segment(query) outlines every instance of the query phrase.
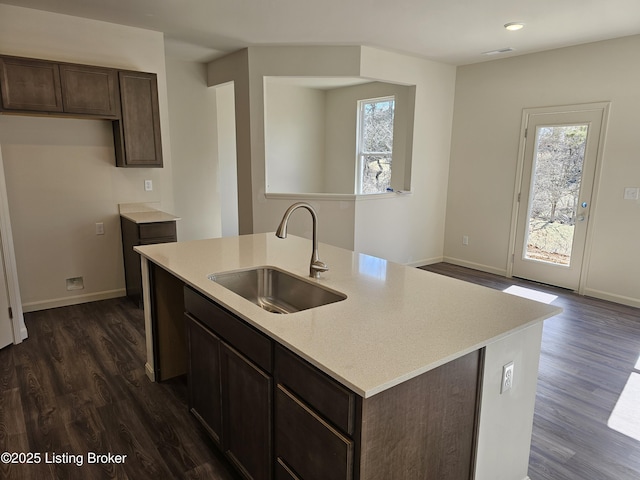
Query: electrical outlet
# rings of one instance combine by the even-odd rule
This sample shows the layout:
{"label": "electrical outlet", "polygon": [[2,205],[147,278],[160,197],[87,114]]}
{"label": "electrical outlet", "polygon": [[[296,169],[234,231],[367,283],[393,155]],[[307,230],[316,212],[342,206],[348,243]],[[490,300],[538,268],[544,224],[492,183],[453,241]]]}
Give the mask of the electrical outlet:
{"label": "electrical outlet", "polygon": [[502,373],[501,394],[511,389],[513,385],[514,371],[514,365],[513,361],[503,366]]}
{"label": "electrical outlet", "polygon": [[639,196],[640,188],[634,187],[625,187],[624,190],[624,199],[627,200],[638,200]]}
{"label": "electrical outlet", "polygon": [[462,240],[462,244],[466,246],[469,244],[469,236],[465,235],[463,235]]}
{"label": "electrical outlet", "polygon": [[144,187],[145,191],[152,191],[153,189],[153,184],[152,180],[145,180],[144,183]]}
{"label": "electrical outlet", "polygon": [[97,222],[95,225],[95,231],[96,235],[104,235],[104,223],[102,222]]}

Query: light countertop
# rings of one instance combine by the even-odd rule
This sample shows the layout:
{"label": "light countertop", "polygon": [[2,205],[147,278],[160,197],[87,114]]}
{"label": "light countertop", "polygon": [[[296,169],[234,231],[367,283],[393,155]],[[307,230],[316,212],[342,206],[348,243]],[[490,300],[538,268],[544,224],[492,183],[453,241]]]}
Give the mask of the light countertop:
{"label": "light countertop", "polygon": [[[264,333],[284,345],[363,397],[371,396],[559,313],[560,308],[366,255],[324,244],[319,245],[319,257],[330,267],[318,280],[307,277],[312,248],[310,240],[290,235],[285,239],[278,239],[274,233],[260,234],[134,247],[144,257],[167,270],[189,285],[233,312]],[[207,278],[210,274],[244,269],[257,266],[274,266],[347,295],[346,300],[286,315],[270,313]]]}
{"label": "light countertop", "polygon": [[119,204],[119,210],[120,216],[139,224],[146,223],[164,222],[181,220],[180,217],[162,211],[157,209],[154,204],[146,203],[135,203],[133,204]]}

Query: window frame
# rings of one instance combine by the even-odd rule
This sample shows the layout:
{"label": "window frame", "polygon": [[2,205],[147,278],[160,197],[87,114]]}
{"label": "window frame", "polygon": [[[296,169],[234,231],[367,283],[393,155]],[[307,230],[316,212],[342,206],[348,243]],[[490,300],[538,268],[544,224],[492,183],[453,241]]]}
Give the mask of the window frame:
{"label": "window frame", "polygon": [[356,154],[356,159],[355,190],[357,195],[373,195],[387,192],[367,193],[362,192],[363,185],[364,169],[364,158],[367,156],[393,157],[394,148],[392,147],[390,152],[364,152],[362,148],[364,144],[364,133],[363,122],[365,105],[393,101],[393,107],[392,142],[395,135],[395,117],[396,95],[386,95],[386,96],[361,99],[357,101],[357,117]]}

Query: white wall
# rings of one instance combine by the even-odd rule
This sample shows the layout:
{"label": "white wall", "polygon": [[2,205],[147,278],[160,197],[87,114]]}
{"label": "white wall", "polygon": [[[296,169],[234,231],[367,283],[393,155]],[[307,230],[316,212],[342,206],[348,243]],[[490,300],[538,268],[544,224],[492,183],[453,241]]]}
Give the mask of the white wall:
{"label": "white wall", "polygon": [[[519,480],[527,478],[539,363],[543,326],[543,321],[490,344],[485,348],[484,368],[481,399],[481,409],[479,423],[476,467],[475,480]],[[512,361],[514,366],[513,388],[501,394],[502,367]]]}
{"label": "white wall", "polygon": [[325,178],[327,179],[324,191],[328,193],[354,193],[356,184],[357,122],[359,100],[390,96],[395,96],[394,134],[391,188],[398,190],[410,190],[410,185],[405,180],[406,165],[411,162],[411,149],[412,137],[407,130],[412,126],[414,107],[408,103],[414,101],[410,86],[379,82],[372,82],[365,84],[328,90],[326,96],[326,150]]}
{"label": "white wall", "polygon": [[456,69],[452,66],[363,46],[361,65],[362,76],[397,83],[415,85],[415,108],[412,146],[411,197],[393,197],[381,206],[378,200],[356,202],[356,250],[380,256],[403,264],[417,264],[432,263],[442,259],[449,160]]}
{"label": "white wall", "polygon": [[216,107],[219,179],[221,206],[221,220],[222,236],[235,236],[239,234],[237,157],[236,148],[234,84],[231,82],[214,88],[216,96]]}
{"label": "white wall", "polygon": [[[254,232],[274,231],[286,207],[301,197],[276,198],[265,196],[264,95],[263,76],[364,77],[374,80],[416,86],[415,134],[412,140],[413,162],[412,195],[404,198],[390,197],[382,209],[376,203],[384,200],[357,202],[353,199],[314,196],[312,202],[320,211],[319,240],[342,247],[375,254],[402,263],[422,263],[442,258],[447,181],[455,73],[455,67],[373,48],[351,47],[251,47],[242,55],[237,53],[209,64],[209,85],[236,80],[236,101],[250,99],[248,115],[244,105],[236,108],[239,129],[246,129],[243,135],[250,140],[250,152],[238,152],[238,162],[249,163],[251,170],[251,193],[241,191],[239,195],[251,198],[252,211],[240,211],[245,218],[250,213]],[[291,233],[307,235],[310,230],[302,225],[298,231],[293,223]],[[242,93],[238,94],[238,81],[250,78]],[[374,232],[380,236],[371,237],[368,232]]]}
{"label": "white wall", "polygon": [[[120,295],[124,294],[124,277],[117,203],[158,202],[170,213],[173,209],[172,170],[163,37],[161,33],[7,5],[0,5],[0,53],[12,55],[98,65],[157,73],[164,160],[165,167],[161,169],[127,169],[115,167],[111,126],[108,121],[12,116],[0,115],[0,142],[2,146],[20,289],[26,311]],[[65,278],[84,276],[85,290],[67,291]],[[95,236],[95,222],[104,222],[105,236]],[[153,180],[155,190],[146,193],[143,187],[145,178]]]}
{"label": "white wall", "polygon": [[[448,261],[504,274],[507,270],[512,202],[514,193],[521,118],[523,108],[612,101],[600,181],[590,218],[591,252],[587,257],[586,294],[638,306],[640,302],[638,239],[640,235],[640,202],[623,200],[624,187],[640,187],[640,137],[637,133],[640,104],[640,62],[635,61],[640,50],[640,35],[461,67],[457,75],[445,244],[445,255]],[[462,246],[462,235],[469,235],[469,246]]]}
{"label": "white wall", "polygon": [[220,182],[218,176],[218,145],[216,111],[217,107],[215,89],[208,87],[206,79],[206,65],[198,62],[180,60],[173,55],[171,44],[168,43],[166,61],[167,81],[172,141],[171,146],[171,154],[175,161],[173,167],[173,183],[175,203],[174,213],[182,219],[177,224],[179,241],[217,237],[221,236],[221,211]]}
{"label": "white wall", "polygon": [[325,130],[325,91],[318,89],[265,80],[265,150],[267,191],[284,193],[315,192],[324,192]]}

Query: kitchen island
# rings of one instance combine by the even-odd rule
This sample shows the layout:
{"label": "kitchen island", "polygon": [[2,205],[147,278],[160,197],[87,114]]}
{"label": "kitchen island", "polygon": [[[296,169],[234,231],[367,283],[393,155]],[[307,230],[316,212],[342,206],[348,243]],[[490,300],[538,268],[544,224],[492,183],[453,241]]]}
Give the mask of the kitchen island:
{"label": "kitchen island", "polygon": [[[268,387],[268,406],[274,398],[276,426],[265,426],[266,437],[275,437],[274,467],[266,478],[307,478],[277,455],[279,446],[286,444],[288,436],[279,436],[280,403],[291,400],[290,390],[278,389],[286,372],[278,374],[278,357],[283,365],[290,357],[354,395],[350,424],[341,431],[339,421],[318,417],[347,444],[347,478],[435,478],[423,473],[430,469],[439,473],[457,470],[447,464],[455,463],[461,452],[471,457],[468,478],[522,480],[526,476],[542,321],[560,312],[558,308],[321,243],[320,255],[330,268],[318,279],[306,279],[345,294],[345,300],[282,316],[265,310],[209,279],[210,274],[247,269],[259,266],[273,266],[303,278],[308,276],[311,241],[297,237],[279,239],[272,233],[135,247],[142,256],[147,347],[147,374],[156,381],[184,373],[190,368],[189,341],[192,330],[186,335],[182,313],[186,310],[183,291],[197,303],[203,299],[249,327],[274,344],[270,358],[275,358],[274,376],[277,387]],[[501,394],[502,365],[514,361],[513,389]],[[322,408],[299,403],[312,414],[323,413]],[[424,408],[420,401],[433,391],[435,395]],[[502,463],[495,465],[492,456],[498,448]],[[258,365],[258,369],[269,377],[271,366]],[[434,439],[425,439],[425,431],[437,432]],[[412,438],[423,445],[398,443]],[[380,440],[380,433],[391,432],[386,440]],[[446,459],[434,451],[449,452]],[[378,446],[370,442],[373,437],[380,441]],[[432,459],[429,467],[423,460],[427,457]]]}

